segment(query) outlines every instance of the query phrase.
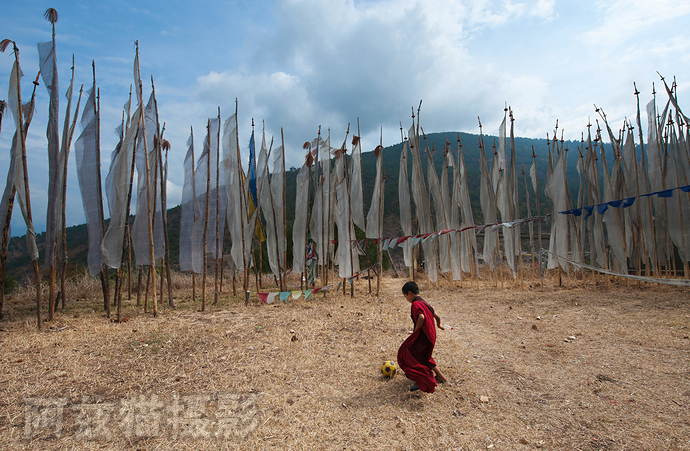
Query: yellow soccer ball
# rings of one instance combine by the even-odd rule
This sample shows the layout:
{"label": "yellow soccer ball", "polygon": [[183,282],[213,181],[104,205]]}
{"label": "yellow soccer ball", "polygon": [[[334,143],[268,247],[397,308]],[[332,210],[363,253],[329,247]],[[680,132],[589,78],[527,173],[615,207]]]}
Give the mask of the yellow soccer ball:
{"label": "yellow soccer ball", "polygon": [[392,378],[395,375],[397,371],[397,367],[394,362],[390,361],[386,361],[382,364],[381,369],[381,373],[384,377],[388,378]]}

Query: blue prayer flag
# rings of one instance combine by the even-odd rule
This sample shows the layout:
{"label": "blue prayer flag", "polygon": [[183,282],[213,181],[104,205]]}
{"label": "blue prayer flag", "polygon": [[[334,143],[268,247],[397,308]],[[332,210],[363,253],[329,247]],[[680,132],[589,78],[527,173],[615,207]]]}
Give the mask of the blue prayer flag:
{"label": "blue prayer flag", "polygon": [[255,144],[254,133],[252,130],[249,146],[249,162],[248,169],[249,189],[252,196],[253,201],[256,206],[257,202],[256,172],[255,151]]}

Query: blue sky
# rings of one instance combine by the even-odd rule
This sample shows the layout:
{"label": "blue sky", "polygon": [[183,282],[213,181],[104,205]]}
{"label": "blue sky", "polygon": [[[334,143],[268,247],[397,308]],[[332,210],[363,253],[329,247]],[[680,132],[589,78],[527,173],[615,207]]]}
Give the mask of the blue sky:
{"label": "blue sky", "polygon": [[[42,15],[51,6],[60,14],[56,25],[60,91],[67,90],[73,53],[77,83],[91,84],[91,60],[95,60],[101,99],[102,170],[104,179],[117,138],[111,131],[120,123],[122,107],[128,96],[136,39],[139,43],[146,97],[154,76],[161,121],[166,122],[166,138],[170,141],[169,206],[179,203],[183,178],[182,164],[191,125],[199,149],[208,117],[215,116],[219,106],[223,119],[233,112],[238,98],[240,138],[245,156],[253,117],[259,131],[264,120],[267,135],[280,139],[280,127],[284,127],[287,166],[299,166],[303,160],[302,143],[313,138],[319,126],[331,132],[334,142],[341,142],[349,122],[353,131],[359,118],[365,151],[376,146],[382,129],[384,146],[400,142],[399,124],[409,128],[411,107],[423,100],[421,120],[426,132],[459,131],[478,133],[477,116],[481,117],[485,133],[496,134],[506,102],[514,110],[516,135],[540,138],[552,131],[557,119],[567,139],[579,139],[590,118],[595,119],[594,104],[603,108],[616,129],[635,114],[634,81],[641,92],[642,106],[650,99],[653,81],[660,89],[657,71],[669,78],[677,77],[681,107],[690,86],[690,32],[687,27],[690,1],[596,1],[440,0],[352,1],[338,0],[216,1],[26,1],[1,3],[1,37],[17,41],[23,73],[23,99],[27,99],[38,67],[37,42],[50,40],[50,24]],[[46,130],[48,98],[44,85],[39,87],[36,113],[27,140],[32,201],[37,232],[44,230],[47,180]],[[84,221],[73,159],[69,168],[67,221],[70,226]],[[13,122],[6,114],[0,136],[0,180],[5,180]],[[5,98],[13,58],[9,51],[0,55],[0,99]],[[18,211],[12,220],[13,236],[25,231]],[[61,98],[61,117],[67,103]]]}

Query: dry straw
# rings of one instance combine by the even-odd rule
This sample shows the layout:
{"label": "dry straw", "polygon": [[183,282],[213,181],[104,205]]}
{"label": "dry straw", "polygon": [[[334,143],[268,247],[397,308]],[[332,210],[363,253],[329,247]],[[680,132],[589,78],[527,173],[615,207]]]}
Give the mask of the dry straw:
{"label": "dry straw", "polygon": [[[399,292],[404,280],[383,277],[380,298],[368,295],[364,284],[356,284],[354,297],[332,294],[262,306],[254,297],[246,308],[242,299],[222,294],[217,305],[198,313],[199,302],[191,301],[191,275],[172,273],[177,309],[162,306],[157,319],[123,300],[123,323],[110,322],[102,312],[98,280],[84,275],[68,279],[68,309],[56,312],[56,320],[37,333],[30,309],[33,289],[20,289],[8,299],[8,321],[1,323],[0,432],[8,449],[307,449],[535,449],[686,449],[690,446],[688,354],[690,350],[690,306],[687,292],[673,288],[629,288],[614,284],[607,292],[604,285],[566,279],[566,287],[528,286],[523,290],[498,291],[489,283],[461,291],[446,280],[436,291],[422,284],[422,294],[454,330],[440,331],[434,356],[451,382],[438,387],[434,394],[409,393],[410,382],[401,374],[386,382],[378,374],[382,361],[396,358],[397,349],[412,328],[408,304]],[[178,439],[165,432],[150,436],[120,435],[90,441],[77,439],[78,412],[73,407],[85,402],[115,403],[157,395],[165,404],[174,396],[219,393],[253,396],[256,421],[246,435],[221,439]],[[63,436],[36,435],[32,440],[25,440],[25,398],[66,398]],[[288,285],[299,285],[295,277]]]}

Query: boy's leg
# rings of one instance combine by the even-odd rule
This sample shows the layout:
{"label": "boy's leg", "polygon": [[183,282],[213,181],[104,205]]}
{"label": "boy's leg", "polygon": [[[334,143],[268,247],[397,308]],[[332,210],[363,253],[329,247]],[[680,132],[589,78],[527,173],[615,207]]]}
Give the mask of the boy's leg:
{"label": "boy's leg", "polygon": [[447,380],[446,378],[437,366],[434,366],[431,370],[435,373],[437,382],[442,383],[446,382]]}

